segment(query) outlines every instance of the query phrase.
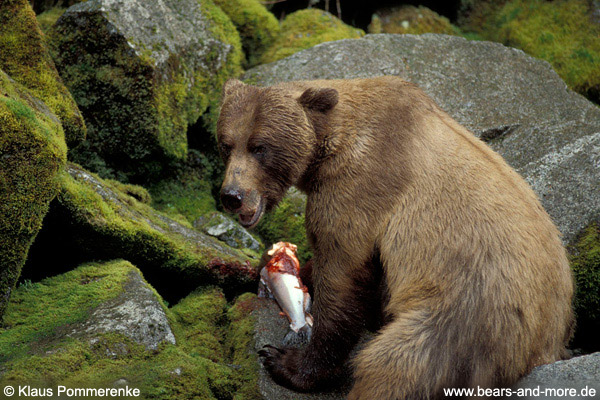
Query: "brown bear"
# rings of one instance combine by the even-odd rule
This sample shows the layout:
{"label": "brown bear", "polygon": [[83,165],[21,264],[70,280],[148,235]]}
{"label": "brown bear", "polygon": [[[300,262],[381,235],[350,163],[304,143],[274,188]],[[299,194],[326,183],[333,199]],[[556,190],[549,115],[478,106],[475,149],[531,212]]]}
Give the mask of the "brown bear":
{"label": "brown bear", "polygon": [[267,347],[261,351],[264,366],[277,383],[299,391],[322,389],[335,380],[362,331],[377,319],[377,304],[385,315],[380,329],[353,360],[355,382],[348,399],[422,399],[443,397],[443,388],[488,388],[509,386],[535,366],[564,358],[572,327],[572,278],[567,257],[556,228],[527,183],[496,153],[448,115],[414,84],[390,76],[368,79],[299,81],[258,88],[233,79],[225,84],[217,138],[227,167],[220,197],[225,209],[238,214],[243,226],[254,227],[264,212],[274,207],[292,184],[307,193],[306,230],[313,249],[314,329],[310,343],[303,349]]}

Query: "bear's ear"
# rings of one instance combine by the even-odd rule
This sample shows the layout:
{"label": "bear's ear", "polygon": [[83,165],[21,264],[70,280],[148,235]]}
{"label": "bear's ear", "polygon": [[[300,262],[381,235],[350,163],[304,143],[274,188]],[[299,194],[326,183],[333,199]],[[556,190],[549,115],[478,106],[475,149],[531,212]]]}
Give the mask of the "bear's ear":
{"label": "bear's ear", "polygon": [[332,109],[338,102],[339,96],[337,90],[330,88],[310,88],[305,90],[303,94],[297,99],[300,104],[308,109],[324,113]]}
{"label": "bear's ear", "polygon": [[225,82],[225,83],[223,87],[222,96],[224,97],[231,94],[232,93],[239,88],[244,86],[245,84],[241,81],[237,79],[230,79]]}

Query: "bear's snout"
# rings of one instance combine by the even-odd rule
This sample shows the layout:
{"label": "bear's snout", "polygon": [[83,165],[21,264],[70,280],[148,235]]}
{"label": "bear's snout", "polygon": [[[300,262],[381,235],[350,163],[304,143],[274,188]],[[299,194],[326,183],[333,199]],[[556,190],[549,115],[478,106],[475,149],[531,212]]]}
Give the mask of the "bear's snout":
{"label": "bear's snout", "polygon": [[221,191],[220,196],[222,204],[225,209],[230,212],[235,213],[242,207],[243,201],[243,194],[238,188],[230,187],[224,187]]}

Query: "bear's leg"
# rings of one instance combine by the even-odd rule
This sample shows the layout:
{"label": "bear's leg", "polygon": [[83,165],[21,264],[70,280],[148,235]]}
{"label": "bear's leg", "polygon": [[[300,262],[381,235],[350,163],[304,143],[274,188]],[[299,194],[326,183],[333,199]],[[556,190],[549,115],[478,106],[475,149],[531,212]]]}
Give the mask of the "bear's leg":
{"label": "bear's leg", "polygon": [[369,306],[376,295],[380,284],[373,279],[379,275],[373,273],[373,263],[371,259],[354,269],[346,268],[347,273],[340,273],[347,264],[335,265],[330,258],[321,265],[316,259],[314,272],[315,284],[315,292],[313,308],[315,321],[311,340],[305,349],[277,348],[269,345],[259,353],[264,359],[263,364],[274,380],[281,385],[300,391],[307,391],[323,388],[332,383],[343,370],[345,361],[370,319],[373,309]]}
{"label": "bear's leg", "polygon": [[448,381],[447,368],[457,368],[457,366],[444,365],[443,357],[439,357],[446,349],[434,348],[440,344],[432,339],[432,335],[424,325],[427,316],[426,312],[414,311],[405,313],[384,327],[376,337],[365,346],[353,361],[355,382],[347,400],[362,400],[366,399],[389,400],[433,399],[442,397],[439,392]]}

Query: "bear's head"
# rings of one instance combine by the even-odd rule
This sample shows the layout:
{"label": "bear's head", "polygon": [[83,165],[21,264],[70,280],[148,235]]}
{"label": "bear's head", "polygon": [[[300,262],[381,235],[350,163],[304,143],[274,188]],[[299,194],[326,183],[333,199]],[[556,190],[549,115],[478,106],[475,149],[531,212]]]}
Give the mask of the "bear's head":
{"label": "bear's head", "polygon": [[322,118],[337,104],[338,94],[336,90],[327,88],[311,88],[304,90],[295,89],[291,86],[273,87],[257,87],[245,84],[238,80],[230,80],[224,85],[222,105],[217,127],[217,136],[220,153],[226,165],[226,170],[221,192],[221,201],[226,210],[238,214],[240,223],[247,228],[252,228],[257,224],[264,213],[276,206],[291,185],[296,184],[304,175],[315,156],[319,141],[319,130],[323,128]]}

